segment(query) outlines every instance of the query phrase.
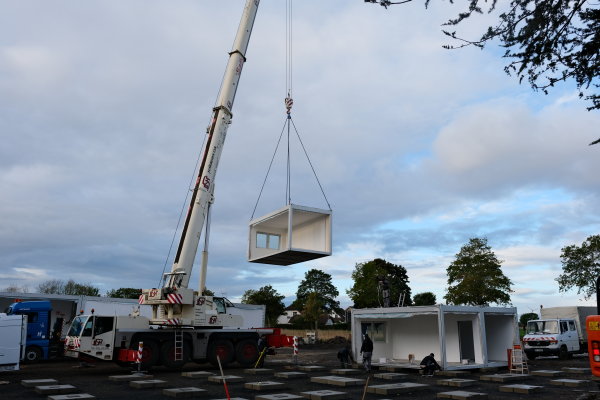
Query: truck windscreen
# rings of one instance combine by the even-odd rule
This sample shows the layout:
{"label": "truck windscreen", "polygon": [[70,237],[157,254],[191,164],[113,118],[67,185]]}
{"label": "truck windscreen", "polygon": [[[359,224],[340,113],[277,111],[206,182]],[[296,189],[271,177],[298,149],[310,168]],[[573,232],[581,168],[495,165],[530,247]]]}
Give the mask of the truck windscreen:
{"label": "truck windscreen", "polygon": [[80,336],[82,330],[85,322],[87,320],[87,316],[85,317],[76,317],[73,321],[70,328],[68,333],[67,336]]}
{"label": "truck windscreen", "polygon": [[559,328],[558,321],[554,320],[547,320],[545,321],[529,321],[527,324],[527,334],[559,334]]}

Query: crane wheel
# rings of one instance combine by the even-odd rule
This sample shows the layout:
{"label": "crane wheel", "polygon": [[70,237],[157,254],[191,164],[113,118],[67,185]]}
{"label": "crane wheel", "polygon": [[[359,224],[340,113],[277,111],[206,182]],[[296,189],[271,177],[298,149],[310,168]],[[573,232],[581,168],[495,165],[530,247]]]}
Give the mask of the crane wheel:
{"label": "crane wheel", "polygon": [[143,342],[144,347],[143,348],[141,364],[141,368],[146,370],[158,364],[159,358],[159,348],[157,343],[153,340],[143,338],[131,341],[130,349],[137,350],[139,346],[139,342]]}
{"label": "crane wheel", "polygon": [[189,361],[190,357],[190,348],[188,343],[186,342],[183,343],[182,351],[181,355],[177,357],[175,345],[174,341],[169,340],[162,343],[160,351],[160,355],[161,363],[168,369],[180,369]]}
{"label": "crane wheel", "polygon": [[243,367],[247,367],[254,366],[258,358],[259,354],[257,345],[257,341],[252,339],[244,339],[239,342],[236,346],[235,353],[237,362]]}
{"label": "crane wheel", "polygon": [[214,366],[218,366],[217,355],[218,355],[220,360],[221,366],[225,367],[233,361],[235,357],[234,347],[231,341],[226,339],[216,339],[209,344],[208,353],[208,359],[210,363]]}

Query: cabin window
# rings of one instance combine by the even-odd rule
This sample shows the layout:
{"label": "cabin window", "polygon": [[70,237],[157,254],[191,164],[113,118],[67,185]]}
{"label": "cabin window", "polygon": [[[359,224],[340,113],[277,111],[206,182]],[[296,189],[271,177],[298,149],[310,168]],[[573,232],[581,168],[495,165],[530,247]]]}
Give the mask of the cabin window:
{"label": "cabin window", "polygon": [[570,321],[568,322],[569,324],[569,330],[574,331],[576,331],[576,329],[574,321]]}
{"label": "cabin window", "polygon": [[81,336],[92,336],[93,320],[93,318],[89,318],[86,323],[85,325],[82,333]]}
{"label": "cabin window", "polygon": [[256,237],[256,247],[259,248],[271,249],[278,250],[280,245],[280,235],[276,234],[265,233],[257,232]]}
{"label": "cabin window", "polygon": [[27,315],[27,320],[28,324],[38,322],[38,313],[36,312],[25,312],[22,314]]}
{"label": "cabin window", "polygon": [[94,336],[102,334],[113,330],[113,317],[96,317],[96,320],[94,326]]}
{"label": "cabin window", "polygon": [[386,322],[363,322],[361,325],[362,334],[368,333],[373,342],[386,342]]}

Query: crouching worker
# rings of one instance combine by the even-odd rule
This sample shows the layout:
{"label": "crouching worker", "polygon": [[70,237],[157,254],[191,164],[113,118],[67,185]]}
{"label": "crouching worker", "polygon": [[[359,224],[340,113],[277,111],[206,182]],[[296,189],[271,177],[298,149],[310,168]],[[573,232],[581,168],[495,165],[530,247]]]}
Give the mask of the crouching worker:
{"label": "crouching worker", "polygon": [[351,367],[354,362],[354,360],[351,353],[350,344],[346,344],[345,347],[338,351],[337,357],[340,361],[341,368],[351,368]]}
{"label": "crouching worker", "polygon": [[434,375],[434,371],[439,370],[441,371],[442,369],[435,359],[434,357],[434,353],[431,353],[431,354],[427,356],[421,361],[420,366],[421,370],[423,371],[423,375],[428,376],[432,376]]}

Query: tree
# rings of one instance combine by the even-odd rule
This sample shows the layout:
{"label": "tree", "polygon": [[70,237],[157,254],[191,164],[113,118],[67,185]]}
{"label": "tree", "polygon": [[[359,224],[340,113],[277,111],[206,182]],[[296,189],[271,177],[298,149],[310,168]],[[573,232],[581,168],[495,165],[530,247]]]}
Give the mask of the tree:
{"label": "tree", "polygon": [[106,293],[106,297],[119,298],[136,299],[140,298],[139,297],[142,293],[142,289],[130,288],[121,288],[117,289],[114,289],[110,290]]}
{"label": "tree", "polygon": [[580,246],[574,245],[563,247],[561,251],[561,257],[563,272],[556,280],[559,285],[559,291],[565,292],[575,287],[578,289],[578,294],[583,292],[586,299],[596,292],[595,284],[597,279],[600,275],[600,235],[591,235]]}
{"label": "tree", "polygon": [[521,315],[519,321],[520,325],[522,326],[526,326],[528,321],[537,319],[539,318],[537,313],[531,312],[530,313],[526,313]]}
{"label": "tree", "polygon": [[305,279],[301,281],[296,294],[296,300],[292,303],[292,307],[300,310],[304,309],[309,296],[311,293],[315,293],[326,311],[329,312],[339,308],[339,302],[334,299],[339,295],[337,288],[333,285],[331,275],[318,269],[311,269],[305,273]]}
{"label": "tree", "polygon": [[318,328],[318,323],[320,315],[323,313],[325,307],[321,299],[321,296],[316,292],[312,292],[307,295],[307,299],[303,310],[303,314],[306,321],[314,322],[314,326],[315,332]]}
{"label": "tree", "polygon": [[418,306],[420,306],[435,305],[437,300],[435,294],[431,292],[422,292],[424,293],[419,293],[414,295],[413,300],[413,305]]}
{"label": "tree", "polygon": [[447,269],[448,283],[447,293],[444,297],[449,304],[483,305],[488,305],[493,303],[502,304],[510,304],[511,280],[504,275],[501,269],[501,263],[489,246],[486,238],[471,238],[468,244],[464,245],[454,260]]}
{"label": "tree", "polygon": [[48,280],[38,285],[38,292],[46,294],[55,294],[76,295],[99,296],[99,289],[88,283],[78,283],[71,279],[66,282],[56,279]]}
{"label": "tree", "polygon": [[412,305],[411,294],[411,290],[408,285],[409,281],[406,269],[400,265],[396,265],[378,258],[368,262],[356,264],[355,269],[352,273],[354,284],[350,289],[346,291],[350,298],[354,303],[354,307],[358,308],[379,307],[383,305],[383,297],[379,282],[381,277],[386,277],[389,287],[391,305],[395,305],[403,292],[404,296],[404,305]]}
{"label": "tree", "polygon": [[243,295],[241,303],[248,304],[266,305],[266,315],[267,325],[274,326],[277,322],[277,318],[285,312],[285,306],[282,301],[286,297],[279,294],[270,284],[257,290],[248,289]]}
{"label": "tree", "polygon": [[38,285],[38,292],[45,294],[64,294],[64,281],[57,279],[52,279],[43,282]]}
{"label": "tree", "polygon": [[26,285],[20,286],[19,286],[15,284],[10,284],[9,286],[4,288],[0,291],[10,293],[28,293],[29,289]]}

